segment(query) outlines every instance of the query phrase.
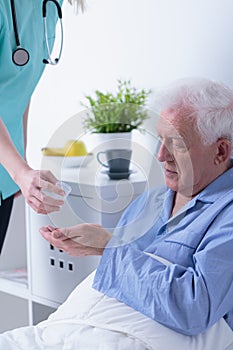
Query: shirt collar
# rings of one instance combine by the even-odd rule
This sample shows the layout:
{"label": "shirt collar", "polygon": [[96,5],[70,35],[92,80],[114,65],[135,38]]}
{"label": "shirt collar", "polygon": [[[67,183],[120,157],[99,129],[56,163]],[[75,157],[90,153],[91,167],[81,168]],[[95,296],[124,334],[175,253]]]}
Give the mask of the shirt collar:
{"label": "shirt collar", "polygon": [[[165,208],[164,216],[163,220],[171,221],[178,216],[184,213],[189,209],[195,206],[197,201],[200,201],[204,203],[211,204],[215,202],[219,198],[227,194],[227,192],[232,191],[233,187],[233,166],[231,168],[218,177],[212,182],[204,189],[191,200],[172,217],[170,217],[171,209],[175,193],[174,191],[168,188],[165,196],[164,206]],[[232,164],[233,165],[233,161]]]}
{"label": "shirt collar", "polygon": [[208,203],[213,203],[217,199],[225,195],[228,191],[232,190],[233,186],[233,165],[232,167],[217,178],[212,182],[194,198],[197,200]]}

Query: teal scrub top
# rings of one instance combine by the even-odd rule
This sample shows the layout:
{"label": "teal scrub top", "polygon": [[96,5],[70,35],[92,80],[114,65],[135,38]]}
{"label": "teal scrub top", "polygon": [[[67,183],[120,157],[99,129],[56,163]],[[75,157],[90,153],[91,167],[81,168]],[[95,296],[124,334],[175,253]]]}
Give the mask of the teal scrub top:
{"label": "teal scrub top", "polygon": [[[13,142],[19,153],[24,157],[23,118],[24,113],[34,90],[45,68],[45,64],[42,62],[44,58],[48,59],[45,41],[42,12],[42,0],[15,0],[15,4],[20,44],[22,48],[26,49],[30,55],[30,61],[24,66],[20,67],[15,65],[12,61],[12,52],[16,49],[16,45],[11,12],[10,0],[1,0],[0,3],[0,116],[7,128]],[[4,199],[20,190],[0,163],[0,193]],[[57,10],[55,5],[50,0],[47,4],[47,25],[49,42],[51,50],[54,42],[57,17]],[[57,0],[62,5],[63,0]]]}

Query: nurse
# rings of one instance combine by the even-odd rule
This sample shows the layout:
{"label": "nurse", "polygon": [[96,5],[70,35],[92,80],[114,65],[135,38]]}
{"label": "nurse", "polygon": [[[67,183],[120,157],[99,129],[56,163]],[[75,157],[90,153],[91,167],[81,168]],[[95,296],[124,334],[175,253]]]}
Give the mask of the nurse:
{"label": "nurse", "polygon": [[[52,59],[50,53],[54,44],[56,22],[61,15],[61,7],[64,0],[43,0],[1,0],[0,5],[0,253],[2,248],[8,224],[15,195],[21,191],[27,203],[38,213],[45,214],[59,210],[63,202],[44,195],[42,191],[44,189],[63,195],[63,191],[55,185],[57,180],[50,171],[41,171],[32,169],[27,163],[25,159],[27,123],[31,96],[47,64],[57,65],[60,57]],[[83,8],[83,0],[73,0],[77,7]],[[43,26],[46,22],[46,32]]]}

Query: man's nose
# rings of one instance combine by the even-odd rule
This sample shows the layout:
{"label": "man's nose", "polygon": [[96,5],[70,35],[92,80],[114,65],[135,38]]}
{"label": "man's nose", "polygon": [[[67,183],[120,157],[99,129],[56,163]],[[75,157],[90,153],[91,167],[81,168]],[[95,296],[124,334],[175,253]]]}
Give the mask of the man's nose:
{"label": "man's nose", "polygon": [[158,147],[157,158],[160,162],[168,161],[172,161],[173,160],[173,156],[171,152],[172,151],[169,151],[168,147],[165,143],[164,141],[161,141]]}

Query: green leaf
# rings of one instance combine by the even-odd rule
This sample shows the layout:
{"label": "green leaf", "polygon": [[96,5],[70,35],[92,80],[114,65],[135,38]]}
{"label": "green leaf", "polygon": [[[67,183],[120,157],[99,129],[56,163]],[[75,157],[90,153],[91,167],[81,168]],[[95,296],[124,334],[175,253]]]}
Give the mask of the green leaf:
{"label": "green leaf", "polygon": [[107,133],[114,132],[128,132],[138,127],[148,118],[148,114],[145,109],[148,97],[152,90],[138,90],[134,87],[131,86],[131,80],[125,81],[117,80],[117,90],[115,94],[108,92],[103,92],[99,90],[95,90],[95,96],[86,95],[87,104],[82,103],[82,105],[92,112],[87,114],[84,124],[86,129],[96,132],[103,132]]}

